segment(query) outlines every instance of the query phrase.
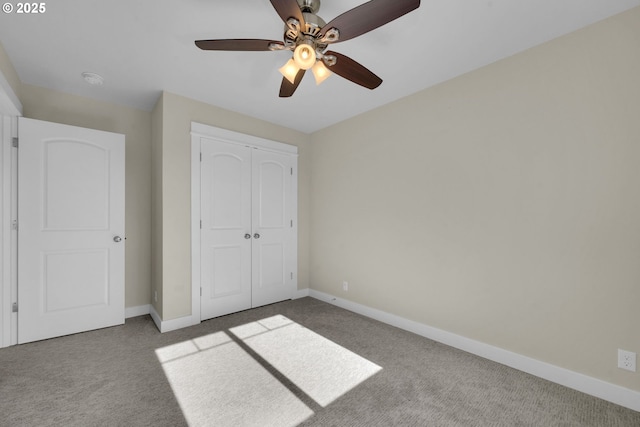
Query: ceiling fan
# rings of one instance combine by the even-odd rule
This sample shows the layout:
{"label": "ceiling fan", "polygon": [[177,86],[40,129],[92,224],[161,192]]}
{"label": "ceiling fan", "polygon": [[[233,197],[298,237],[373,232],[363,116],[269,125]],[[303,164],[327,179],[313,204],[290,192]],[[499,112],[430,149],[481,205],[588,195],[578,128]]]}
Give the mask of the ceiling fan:
{"label": "ceiling fan", "polygon": [[269,0],[285,24],[284,42],[261,39],[235,39],[201,40],[195,41],[196,46],[204,50],[241,51],[293,51],[293,57],[279,70],[284,75],[279,93],[279,97],[291,97],[298,87],[306,71],[311,68],[318,85],[333,73],[369,89],[374,89],[382,83],[382,79],[360,64],[348,57],[327,49],[330,44],[348,40],[380,27],[420,7],[420,0],[372,0],[344,13],[327,23],[317,15],[320,7],[320,0]]}

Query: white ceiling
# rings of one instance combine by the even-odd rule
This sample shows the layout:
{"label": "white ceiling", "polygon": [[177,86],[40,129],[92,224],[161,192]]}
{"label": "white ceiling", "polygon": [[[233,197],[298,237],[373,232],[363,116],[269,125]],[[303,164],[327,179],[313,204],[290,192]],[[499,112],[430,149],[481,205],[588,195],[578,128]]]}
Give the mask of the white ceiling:
{"label": "white ceiling", "polygon": [[[194,39],[257,38],[282,40],[283,24],[269,0],[56,0],[46,2],[46,13],[37,15],[0,14],[0,39],[22,81],[30,84],[148,110],[152,109],[160,93],[164,90],[304,132],[310,133],[516,53],[639,5],[640,0],[422,0],[420,8],[384,26],[355,39],[332,45],[330,49],[349,56],[370,69],[385,81],[373,92],[334,75],[318,88],[311,75],[307,75],[292,98],[284,99],[277,97],[282,77],[277,70],[291,57],[289,52],[207,52],[194,47]],[[319,16],[328,22],[338,15],[361,4],[364,0],[322,0]],[[104,86],[95,87],[87,85],[80,75],[85,71],[96,72],[105,78]]]}

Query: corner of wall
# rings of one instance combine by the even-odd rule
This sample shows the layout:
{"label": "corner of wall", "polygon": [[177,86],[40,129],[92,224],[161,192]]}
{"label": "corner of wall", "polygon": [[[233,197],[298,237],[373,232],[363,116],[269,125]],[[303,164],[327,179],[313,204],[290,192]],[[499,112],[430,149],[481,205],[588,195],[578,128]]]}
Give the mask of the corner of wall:
{"label": "corner of wall", "polygon": [[162,208],[163,204],[162,191],[162,162],[164,98],[164,92],[160,94],[151,116],[151,136],[152,140],[151,145],[151,197],[151,291],[150,300],[158,321],[161,321],[163,314],[163,273],[162,250],[163,238],[162,233],[163,221]]}
{"label": "corner of wall", "polygon": [[0,43],[0,112],[5,114],[22,115],[21,93],[22,83],[1,42]]}

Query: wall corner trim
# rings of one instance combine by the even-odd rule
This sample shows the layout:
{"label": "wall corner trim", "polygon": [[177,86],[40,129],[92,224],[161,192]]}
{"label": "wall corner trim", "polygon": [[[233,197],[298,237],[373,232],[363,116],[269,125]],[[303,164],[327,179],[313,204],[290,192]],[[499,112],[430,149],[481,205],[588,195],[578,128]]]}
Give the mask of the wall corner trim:
{"label": "wall corner trim", "polygon": [[640,392],[628,389],[614,384],[531,358],[439,329],[392,314],[311,289],[308,296],[399,328],[473,354],[570,388],[602,399],[636,411],[640,411]]}
{"label": "wall corner trim", "polygon": [[156,326],[161,333],[169,332],[187,327],[196,325],[200,323],[200,320],[191,315],[169,320],[162,320],[157,312],[154,307],[150,305],[150,314]]}

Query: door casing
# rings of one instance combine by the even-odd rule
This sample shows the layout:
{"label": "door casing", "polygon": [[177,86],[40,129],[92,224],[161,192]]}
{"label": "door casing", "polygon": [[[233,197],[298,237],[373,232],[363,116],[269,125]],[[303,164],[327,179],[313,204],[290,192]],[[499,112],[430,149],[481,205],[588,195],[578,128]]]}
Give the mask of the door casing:
{"label": "door casing", "polygon": [[17,150],[13,145],[13,138],[17,136],[17,116],[4,116],[0,115],[0,193],[1,197],[0,206],[0,237],[0,329],[0,348],[17,344],[17,313],[12,310],[13,303],[17,303],[17,222],[17,162]]}
{"label": "door casing", "polygon": [[12,304],[17,302],[17,231],[13,225],[13,221],[17,219],[17,149],[13,147],[12,139],[17,136],[17,119],[22,115],[23,105],[0,69],[0,134],[0,210],[0,222],[2,247],[0,253],[0,348],[17,344],[17,313],[12,311]]}

